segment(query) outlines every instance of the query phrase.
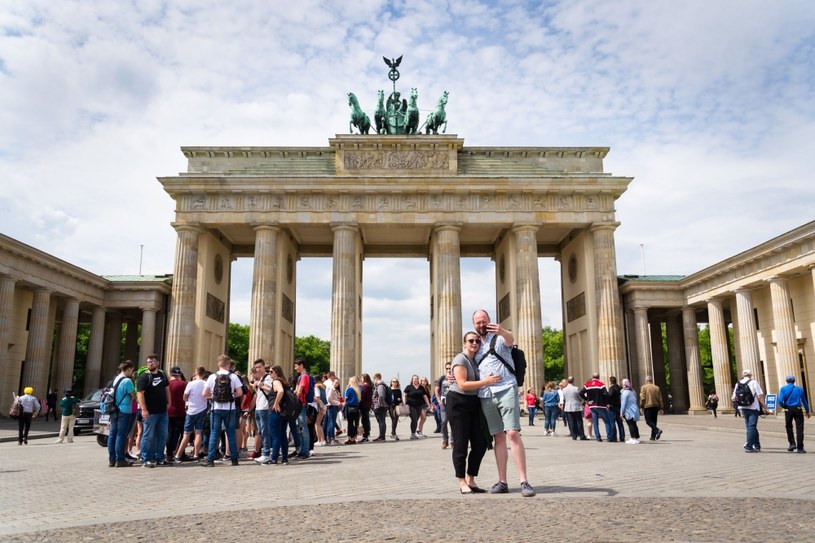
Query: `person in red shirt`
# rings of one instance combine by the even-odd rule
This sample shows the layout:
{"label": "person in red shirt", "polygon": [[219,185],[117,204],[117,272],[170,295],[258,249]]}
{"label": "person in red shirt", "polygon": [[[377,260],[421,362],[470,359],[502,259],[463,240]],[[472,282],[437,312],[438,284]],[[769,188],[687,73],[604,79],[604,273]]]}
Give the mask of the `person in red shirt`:
{"label": "person in red shirt", "polygon": [[175,366],[170,369],[169,389],[170,393],[171,403],[168,409],[168,434],[166,446],[166,460],[173,463],[176,449],[183,434],[184,425],[186,414],[184,398],[183,398],[187,383],[180,367]]}

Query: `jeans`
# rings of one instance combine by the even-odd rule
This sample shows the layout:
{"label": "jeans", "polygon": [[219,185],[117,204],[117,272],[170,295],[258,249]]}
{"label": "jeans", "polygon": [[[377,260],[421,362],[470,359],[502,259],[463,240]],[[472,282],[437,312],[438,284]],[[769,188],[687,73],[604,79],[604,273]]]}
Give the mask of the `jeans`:
{"label": "jeans", "polygon": [[255,409],[255,416],[257,428],[257,433],[260,437],[262,445],[261,450],[261,456],[269,456],[271,445],[271,438],[269,417],[270,411],[268,410]]}
{"label": "jeans", "polygon": [[325,418],[326,422],[326,440],[329,441],[336,439],[336,420],[339,410],[339,406],[329,405],[328,407],[327,414]]}
{"label": "jeans", "polygon": [[109,461],[125,461],[125,449],[134,414],[117,412],[110,415],[110,422],[108,440],[108,445]]}
{"label": "jeans", "polygon": [[757,429],[757,424],[760,412],[759,410],[741,408],[741,414],[744,418],[746,429],[746,441],[745,448],[754,449],[760,449],[759,433]]}
{"label": "jeans", "polygon": [[527,406],[528,413],[529,417],[529,426],[534,426],[534,422],[536,414],[537,414],[537,407],[533,406]]}
{"label": "jeans", "polygon": [[598,419],[602,419],[604,421],[606,432],[606,436],[609,441],[615,441],[617,438],[616,429],[614,424],[610,417],[609,409],[605,408],[591,408],[590,410],[592,418],[592,424],[594,429],[595,439],[599,441],[601,439],[598,421]]}
{"label": "jeans", "polygon": [[300,414],[297,420],[297,428],[300,438],[299,457],[307,457],[308,455],[310,438],[308,429],[307,416],[307,406],[302,406]]}
{"label": "jeans", "polygon": [[625,431],[623,421],[620,412],[620,406],[609,406],[608,410],[613,424],[616,424],[618,436],[619,441],[625,441]]}
{"label": "jeans", "polygon": [[437,413],[439,414],[441,422],[440,423],[443,443],[447,443],[449,440],[449,435],[448,426],[449,417],[447,411],[446,399],[437,407]]}
{"label": "jeans", "polygon": [[556,429],[556,425],[558,409],[557,405],[551,406],[544,406],[545,426],[545,430],[554,432]]}
{"label": "jeans", "polygon": [[168,425],[168,415],[166,411],[163,413],[149,413],[148,417],[143,421],[143,432],[140,455],[143,462],[150,461],[158,462],[164,460],[164,448],[167,439]]}
{"label": "jeans", "polygon": [[271,461],[277,461],[282,452],[282,462],[287,462],[288,458],[288,448],[287,429],[288,425],[281,415],[273,411],[269,411],[269,428],[271,439]]}
{"label": "jeans", "polygon": [[235,422],[239,414],[233,409],[214,409],[211,411],[210,434],[207,457],[207,462],[213,462],[218,448],[218,443],[221,430],[225,430],[227,441],[228,442],[233,464],[237,462],[239,449],[236,441]]}
{"label": "jeans", "polygon": [[387,417],[388,409],[387,407],[381,407],[374,410],[374,414],[377,421],[378,425],[379,432],[378,439],[383,440],[385,439],[386,427],[386,421]]}

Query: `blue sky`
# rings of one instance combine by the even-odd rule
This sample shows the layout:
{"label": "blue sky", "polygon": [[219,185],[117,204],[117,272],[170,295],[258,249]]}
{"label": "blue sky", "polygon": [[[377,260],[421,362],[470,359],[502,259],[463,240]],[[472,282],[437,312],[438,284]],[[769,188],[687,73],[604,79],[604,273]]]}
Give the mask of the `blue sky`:
{"label": "blue sky", "polygon": [[[174,258],[173,203],[155,178],[184,171],[181,145],[321,145],[348,128],[347,91],[356,92],[366,110],[374,107],[375,90],[390,85],[382,58],[402,56],[400,89],[419,88],[419,108],[429,109],[444,89],[449,91],[448,132],[460,135],[468,146],[609,146],[605,170],[635,179],[617,204],[618,272],[642,273],[641,244],[648,274],[690,274],[813,219],[815,194],[810,158],[815,154],[815,4],[808,1],[563,2],[383,1],[332,2],[198,1],[88,2],[11,0],[0,14],[0,232],[99,274],[138,273],[140,245],[144,245],[143,273],[171,273]],[[369,259],[365,261],[363,369],[402,376],[429,371],[427,262]],[[306,258],[299,263],[297,334],[329,338],[331,261]],[[484,259],[463,261],[462,284],[482,286],[463,304],[466,316],[476,307],[494,308],[492,263]],[[542,258],[543,322],[560,328],[558,263]],[[248,323],[251,260],[238,260],[234,269],[232,318]]]}

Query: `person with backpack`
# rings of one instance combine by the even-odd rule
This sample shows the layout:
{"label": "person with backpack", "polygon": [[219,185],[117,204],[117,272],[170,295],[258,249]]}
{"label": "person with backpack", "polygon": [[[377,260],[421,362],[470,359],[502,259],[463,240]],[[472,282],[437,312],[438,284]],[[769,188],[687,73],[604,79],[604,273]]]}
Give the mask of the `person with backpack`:
{"label": "person with backpack", "polygon": [[745,453],[756,453],[761,451],[760,438],[757,427],[758,417],[766,411],[763,400],[765,395],[756,380],[751,379],[753,375],[750,369],[743,370],[743,377],[735,385],[731,400],[735,402],[745,422],[746,432],[746,442],[744,446]]}
{"label": "person with backpack", "polygon": [[478,393],[489,430],[494,440],[494,450],[499,480],[491,489],[490,493],[508,493],[507,470],[508,455],[507,442],[510,443],[513,458],[519,477],[522,497],[531,497],[535,495],[535,491],[528,481],[526,469],[526,455],[523,441],[521,437],[520,410],[518,391],[518,380],[510,365],[513,361],[512,350],[514,339],[512,332],[503,328],[500,324],[490,322],[489,314],[485,310],[481,309],[474,312],[472,317],[474,328],[479,336],[480,345],[475,358],[481,380],[496,374],[500,377],[500,382],[480,389]]}
{"label": "person with backpack", "polygon": [[380,373],[375,373],[373,377],[374,386],[372,402],[375,418],[378,424],[379,434],[377,438],[372,441],[377,442],[382,442],[386,441],[385,432],[386,434],[386,421],[390,405],[390,395],[388,386],[382,381],[382,377]]}
{"label": "person with backpack", "polygon": [[168,429],[168,409],[171,404],[169,381],[163,371],[159,369],[160,363],[156,354],[152,354],[147,357],[147,370],[138,377],[136,388],[144,429],[141,441],[141,466],[151,469],[157,465],[173,465],[165,460],[164,449],[166,444]]}
{"label": "person with backpack", "polygon": [[[780,389],[778,399],[780,407],[785,410],[785,426],[789,444],[787,451],[790,452],[797,450],[798,453],[806,453],[804,446],[804,416],[810,419],[810,408],[805,394],[803,390],[800,386],[795,385],[796,379],[794,375],[787,375],[786,380],[787,384]],[[797,435],[797,440],[794,439],[793,428],[793,420],[795,423],[795,428]]]}
{"label": "person with backpack", "polygon": [[714,419],[717,418],[717,410],[719,401],[719,397],[716,395],[715,391],[711,391],[706,400],[705,405],[708,409],[710,409],[714,417]]}
{"label": "person with backpack", "polygon": [[286,376],[281,366],[275,365],[271,367],[269,374],[272,380],[272,387],[268,394],[269,410],[269,425],[271,440],[271,457],[265,464],[276,465],[280,461],[281,465],[287,465],[288,461],[288,445],[287,432],[288,424],[282,413],[282,404],[287,386]]}
{"label": "person with backpack", "polygon": [[442,449],[447,449],[449,445],[448,416],[446,405],[447,394],[451,384],[449,377],[451,375],[451,362],[445,363],[445,373],[436,380],[434,390],[434,394],[435,404],[438,406],[437,411],[440,416],[439,430],[442,435]]}
{"label": "person with backpack", "polygon": [[[109,418],[108,447],[109,467],[131,467],[130,463],[125,455],[127,440],[131,428],[134,415],[133,410],[133,400],[136,396],[136,391],[132,379],[134,364],[131,360],[126,360],[119,365],[120,372],[111,384],[113,407],[107,414]],[[63,434],[60,432],[60,443]],[[72,435],[69,433],[69,443]]]}
{"label": "person with backpack", "polygon": [[18,421],[18,445],[28,444],[28,437],[30,428],[33,418],[35,418],[41,410],[41,405],[38,399],[33,395],[34,391],[33,387],[25,387],[23,395],[18,397],[15,402],[20,405]]}
{"label": "person with backpack", "polygon": [[657,425],[659,415],[663,415],[664,411],[661,391],[659,387],[653,383],[653,378],[648,374],[645,379],[646,383],[640,388],[640,401],[646,423],[651,429],[650,441],[659,440],[663,432]]}
{"label": "person with backpack", "polygon": [[236,400],[243,395],[243,387],[240,378],[229,370],[232,360],[227,355],[219,355],[218,360],[218,371],[209,377],[202,394],[204,398],[212,400],[209,447],[206,460],[203,466],[208,467],[213,467],[218,446],[219,434],[223,428],[225,431],[228,445],[231,452],[231,465],[238,466],[238,444],[236,438],[236,422],[241,414],[236,407]]}

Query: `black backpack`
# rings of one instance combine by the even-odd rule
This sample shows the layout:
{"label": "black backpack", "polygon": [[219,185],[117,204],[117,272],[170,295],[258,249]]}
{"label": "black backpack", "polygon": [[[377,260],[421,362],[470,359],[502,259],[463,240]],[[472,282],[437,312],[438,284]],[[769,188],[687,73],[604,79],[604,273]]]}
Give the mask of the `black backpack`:
{"label": "black backpack", "polygon": [[513,365],[508,364],[495,350],[495,346],[498,336],[494,335],[490,343],[490,349],[481,360],[479,363],[490,354],[494,354],[515,377],[519,387],[523,387],[527,365],[524,352],[516,346],[511,346],[511,353]]}
{"label": "black backpack", "polygon": [[750,379],[744,382],[738,382],[736,386],[735,393],[737,406],[748,407],[754,403],[755,397],[749,385]]}
{"label": "black backpack", "polygon": [[[390,389],[384,382],[380,382],[379,384],[374,387],[373,396],[373,404],[374,408],[386,408],[391,406],[392,402],[392,398],[391,394]],[[385,390],[384,395],[380,394],[380,388]]]}
{"label": "black backpack", "polygon": [[212,397],[213,401],[223,403],[230,403],[234,401],[234,396],[231,384],[231,374],[216,374]]}
{"label": "black backpack", "polygon": [[285,420],[290,422],[298,419],[302,409],[302,404],[296,394],[288,387],[284,386],[284,395],[279,404],[280,410],[280,416]]}

